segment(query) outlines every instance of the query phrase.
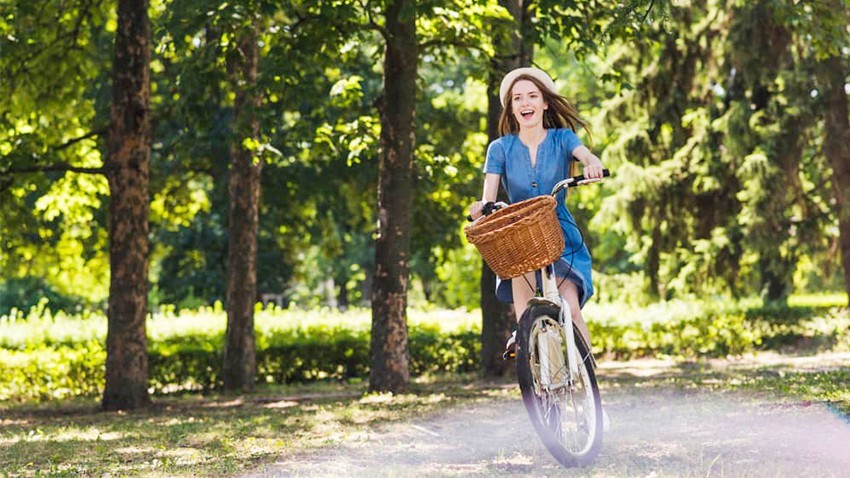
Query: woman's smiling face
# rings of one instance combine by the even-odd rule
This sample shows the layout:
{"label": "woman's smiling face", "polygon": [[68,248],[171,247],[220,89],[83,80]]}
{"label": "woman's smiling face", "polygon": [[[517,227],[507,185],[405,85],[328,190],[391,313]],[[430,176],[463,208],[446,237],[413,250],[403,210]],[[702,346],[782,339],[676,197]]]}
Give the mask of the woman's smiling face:
{"label": "woman's smiling face", "polygon": [[515,82],[511,91],[511,103],[512,113],[521,128],[535,127],[543,122],[543,113],[548,107],[539,88],[532,81],[522,79]]}

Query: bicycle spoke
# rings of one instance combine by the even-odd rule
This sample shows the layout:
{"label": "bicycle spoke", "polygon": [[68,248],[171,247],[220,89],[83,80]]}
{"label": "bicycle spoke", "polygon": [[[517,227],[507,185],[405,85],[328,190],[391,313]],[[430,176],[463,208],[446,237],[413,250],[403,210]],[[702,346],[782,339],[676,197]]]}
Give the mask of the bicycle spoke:
{"label": "bicycle spoke", "polygon": [[[555,312],[551,315],[538,315],[533,318],[523,316],[520,336],[522,341],[518,371],[524,400],[535,427],[549,450],[562,463],[568,466],[589,462],[597,455],[601,441],[601,428],[598,424],[598,396],[592,371],[589,367],[588,353],[582,345],[576,344],[577,350],[567,346],[568,338]],[[573,353],[574,360],[583,359],[577,363],[576,372],[571,372],[567,353]]]}

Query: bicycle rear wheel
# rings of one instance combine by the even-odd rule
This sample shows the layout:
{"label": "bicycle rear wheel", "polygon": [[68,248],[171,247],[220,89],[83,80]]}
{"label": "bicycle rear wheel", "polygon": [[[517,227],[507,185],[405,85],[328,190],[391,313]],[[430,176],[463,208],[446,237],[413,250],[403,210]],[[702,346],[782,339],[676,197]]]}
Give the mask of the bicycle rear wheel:
{"label": "bicycle rear wheel", "polygon": [[546,305],[531,305],[520,320],[517,336],[517,375],[524,403],[535,429],[549,451],[562,465],[570,467],[587,465],[595,459],[601,449],[603,425],[602,410],[599,392],[589,352],[580,339],[578,330],[574,329],[577,354],[578,373],[571,380],[567,361],[566,335],[558,319],[558,308]]}

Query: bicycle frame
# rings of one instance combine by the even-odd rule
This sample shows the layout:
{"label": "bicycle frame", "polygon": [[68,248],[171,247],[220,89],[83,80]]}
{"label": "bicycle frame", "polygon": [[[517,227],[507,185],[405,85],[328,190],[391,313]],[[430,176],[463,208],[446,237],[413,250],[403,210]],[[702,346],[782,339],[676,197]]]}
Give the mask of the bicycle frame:
{"label": "bicycle frame", "polygon": [[[534,426],[544,445],[560,463],[567,467],[582,466],[593,462],[601,449],[605,419],[595,375],[591,348],[576,330],[573,320],[572,305],[560,293],[555,272],[556,259],[548,265],[536,270],[539,274],[535,296],[528,299],[528,305],[518,322],[516,337],[517,376],[524,404]],[[566,179],[556,184],[551,193],[555,197],[561,189],[595,181],[579,176]],[[482,208],[482,213],[488,214],[502,205],[490,202]],[[609,176],[605,169],[602,176]]]}
{"label": "bicycle frame", "polygon": [[[539,304],[551,305],[559,309],[559,320],[568,352],[568,358],[567,362],[568,370],[567,383],[572,383],[575,375],[579,373],[575,358],[578,354],[575,342],[575,337],[569,304],[562,298],[558,289],[553,265],[548,265],[540,270],[541,274],[542,297],[532,297],[528,302],[528,306]],[[549,380],[551,376],[551,366],[549,362],[548,345],[547,341],[540,341],[539,357],[541,364],[541,382],[548,388],[552,386]]]}
{"label": "bicycle frame", "polygon": [[[541,274],[542,297],[532,297],[528,302],[528,307],[541,303],[554,306],[559,309],[559,320],[567,347],[568,384],[573,383],[575,377],[579,372],[576,359],[578,355],[575,343],[575,332],[573,327],[572,316],[569,304],[562,298],[558,289],[554,271],[554,266],[550,264],[540,270]],[[540,350],[541,370],[541,380],[548,389],[552,384],[548,382],[551,376],[550,371],[549,355],[545,349],[549,346],[546,341],[540,341],[541,346],[544,350]],[[553,187],[551,195],[555,196],[563,189],[580,184],[584,180],[583,176],[569,177],[559,182]],[[609,176],[608,170],[604,170],[604,176]]]}

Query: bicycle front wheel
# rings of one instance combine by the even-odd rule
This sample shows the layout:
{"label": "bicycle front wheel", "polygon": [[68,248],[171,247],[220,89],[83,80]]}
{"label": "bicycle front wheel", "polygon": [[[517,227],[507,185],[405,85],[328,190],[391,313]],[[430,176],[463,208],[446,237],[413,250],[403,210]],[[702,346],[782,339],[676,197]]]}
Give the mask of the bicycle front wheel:
{"label": "bicycle front wheel", "polygon": [[[575,357],[568,357],[564,327],[558,322],[558,308],[545,305],[531,305],[520,320],[517,336],[517,375],[524,403],[535,429],[549,451],[562,465],[570,467],[587,465],[595,459],[601,449],[603,425],[602,410],[599,392],[589,352],[575,329]],[[569,371],[568,359],[577,362],[578,373],[572,375]]]}

